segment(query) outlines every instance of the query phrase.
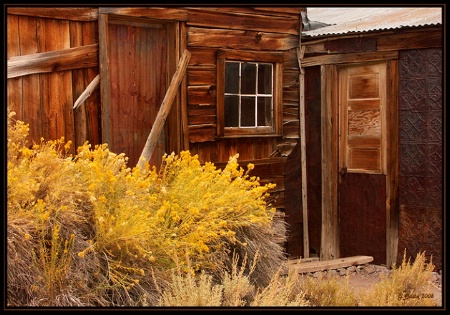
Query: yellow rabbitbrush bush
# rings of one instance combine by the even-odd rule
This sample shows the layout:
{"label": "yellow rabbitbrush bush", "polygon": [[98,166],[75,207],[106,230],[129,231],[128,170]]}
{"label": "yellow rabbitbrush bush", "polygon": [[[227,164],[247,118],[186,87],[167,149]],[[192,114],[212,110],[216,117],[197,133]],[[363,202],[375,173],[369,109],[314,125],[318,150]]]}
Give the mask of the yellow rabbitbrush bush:
{"label": "yellow rabbitbrush bush", "polygon": [[[86,238],[93,231],[89,221],[92,205],[86,196],[83,183],[77,180],[71,171],[73,164],[70,158],[64,153],[71,143],[65,144],[63,139],[35,144],[29,147],[27,145],[28,126],[19,121],[14,125],[9,121],[8,128],[7,204],[8,302],[13,305],[84,305],[83,297],[73,296],[70,291],[86,281],[84,272],[90,272],[89,265],[81,264],[74,268],[75,252],[86,247]],[[12,120],[12,113],[8,118]]]}
{"label": "yellow rabbitbrush bush", "polygon": [[12,305],[151,305],[158,299],[153,277],[159,278],[162,286],[171,279],[169,270],[175,267],[174,257],[194,257],[192,266],[181,266],[183,271],[193,273],[200,270],[209,270],[218,274],[222,267],[231,265],[230,249],[234,246],[245,248],[247,240],[238,229],[258,227],[258,236],[270,245],[269,236],[274,235],[272,220],[275,212],[264,202],[268,191],[273,185],[260,186],[257,178],[249,177],[248,173],[238,166],[237,156],[232,157],[224,170],[217,170],[212,163],[200,164],[197,157],[185,152],[164,156],[160,174],[156,173],[155,168],[128,168],[125,155],[110,152],[106,144],[91,148],[88,142],[79,147],[75,156],[66,154],[71,144],[63,139],[26,146],[28,126],[19,121],[12,123],[12,114],[8,123],[8,303]]}
{"label": "yellow rabbitbrush bush", "polygon": [[195,270],[202,268],[223,270],[224,254],[228,255],[227,244],[238,243],[245,244],[242,239],[236,239],[236,229],[247,226],[265,226],[269,229],[275,209],[268,209],[264,198],[268,195],[267,190],[275,185],[260,186],[256,177],[249,177],[248,173],[253,167],[250,163],[246,172],[237,163],[238,154],[231,158],[224,170],[217,170],[213,164],[209,163],[201,165],[196,156],[192,157],[187,151],[182,151],[179,157],[173,154],[163,156],[163,166],[161,170],[161,195],[162,203],[158,208],[156,215],[162,225],[171,233],[164,238],[168,249],[175,250],[178,255],[182,256],[188,255]]}

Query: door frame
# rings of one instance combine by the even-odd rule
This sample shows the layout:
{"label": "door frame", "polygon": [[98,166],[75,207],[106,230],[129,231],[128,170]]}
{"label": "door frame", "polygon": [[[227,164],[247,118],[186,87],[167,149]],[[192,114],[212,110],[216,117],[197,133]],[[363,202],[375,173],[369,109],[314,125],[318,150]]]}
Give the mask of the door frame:
{"label": "door frame", "polygon": [[[145,18],[137,17],[133,14],[128,15],[124,13],[112,12],[107,8],[99,8],[98,21],[99,45],[99,63],[100,77],[101,111],[102,143],[111,143],[112,139],[111,137],[110,100],[111,94],[109,78],[109,60],[107,48],[109,44],[108,27],[110,19],[133,23],[145,24],[146,23],[153,24],[151,23],[163,24],[167,31],[167,53],[166,74],[165,83],[168,88],[172,77],[176,71],[178,61],[186,45],[184,38],[186,33],[184,22],[154,18]],[[186,144],[183,130],[185,127],[183,118],[183,127],[182,122],[183,108],[186,108],[186,78],[184,78],[170,111],[166,121],[168,136],[166,147],[167,152],[180,152]]]}
{"label": "door frame", "polygon": [[[338,190],[339,170],[339,115],[340,111],[339,104],[339,65],[335,64],[321,65],[321,105],[322,119],[321,123],[322,153],[322,222],[321,237],[320,260],[326,260],[340,258],[340,239]],[[399,204],[398,191],[399,154],[398,117],[398,64],[397,59],[385,60],[386,64],[386,138],[386,249],[386,266],[390,267],[397,261],[398,249]],[[340,64],[344,66],[383,61],[381,58],[377,60],[366,60],[359,62]]]}

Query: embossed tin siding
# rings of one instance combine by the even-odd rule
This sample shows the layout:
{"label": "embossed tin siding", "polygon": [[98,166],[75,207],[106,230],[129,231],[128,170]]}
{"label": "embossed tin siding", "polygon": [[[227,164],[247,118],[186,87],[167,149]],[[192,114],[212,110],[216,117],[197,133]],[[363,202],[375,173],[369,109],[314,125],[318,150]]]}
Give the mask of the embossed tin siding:
{"label": "embossed tin siding", "polygon": [[437,269],[441,269],[442,255],[442,209],[443,205],[442,176],[443,129],[442,72],[442,49],[422,49],[420,50],[409,50],[400,53],[399,74],[400,72],[399,97],[399,191],[400,212],[399,237],[399,260],[403,258],[403,251],[406,247],[407,255],[413,255],[426,249],[426,254],[432,256]]}

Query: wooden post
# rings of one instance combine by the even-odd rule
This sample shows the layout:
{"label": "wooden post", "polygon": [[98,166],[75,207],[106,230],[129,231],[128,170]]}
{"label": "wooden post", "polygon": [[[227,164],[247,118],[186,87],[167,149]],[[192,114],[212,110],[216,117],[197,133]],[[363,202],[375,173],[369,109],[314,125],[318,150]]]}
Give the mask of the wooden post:
{"label": "wooden post", "polygon": [[74,104],[73,107],[73,109],[75,109],[81,105],[91,94],[94,89],[99,85],[100,79],[100,75],[97,75],[91,82],[83,92],[78,98]]}
{"label": "wooden post", "polygon": [[185,50],[178,64],[177,69],[174,75],[167,91],[161,105],[153,126],[148,137],[145,145],[142,152],[139,160],[137,166],[142,168],[150,159],[152,155],[157,142],[158,138],[163,127],[169,112],[174,99],[177,93],[177,89],[184,76],[191,54],[189,51]]}
{"label": "wooden post", "polygon": [[303,55],[306,47],[301,47],[301,50],[297,49],[297,56],[300,69],[299,81],[300,83],[300,126],[300,134],[301,156],[301,163],[302,185],[302,201],[303,223],[303,236],[304,258],[309,258],[309,241],[308,218],[307,191],[307,178],[306,155],[306,142],[305,127],[306,121],[305,117],[304,84],[304,70],[301,66],[301,59],[303,59]]}

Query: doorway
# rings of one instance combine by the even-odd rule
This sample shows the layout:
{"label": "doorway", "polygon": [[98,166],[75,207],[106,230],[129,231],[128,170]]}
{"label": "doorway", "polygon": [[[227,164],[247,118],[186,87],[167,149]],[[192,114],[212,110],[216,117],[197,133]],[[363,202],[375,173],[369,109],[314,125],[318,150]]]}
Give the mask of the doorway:
{"label": "doorway", "polygon": [[[124,153],[128,158],[128,167],[136,166],[151,130],[166,92],[173,69],[168,62],[176,59],[176,44],[169,45],[170,42],[176,43],[174,28],[177,24],[140,18],[99,14],[100,59],[102,103],[102,129],[103,143],[107,143],[110,150],[115,153]],[[173,151],[178,152],[177,141],[171,140],[168,131],[175,131],[173,136],[178,137],[177,109],[174,105],[161,132],[149,163],[159,169],[164,153]]]}

